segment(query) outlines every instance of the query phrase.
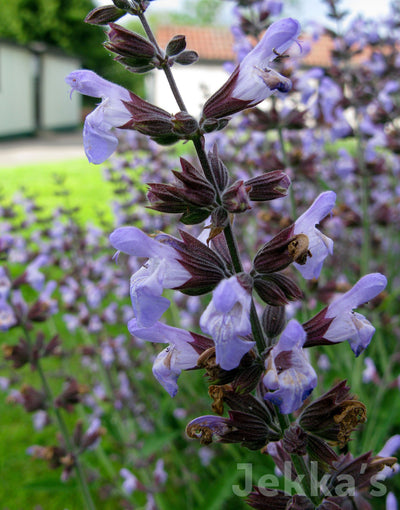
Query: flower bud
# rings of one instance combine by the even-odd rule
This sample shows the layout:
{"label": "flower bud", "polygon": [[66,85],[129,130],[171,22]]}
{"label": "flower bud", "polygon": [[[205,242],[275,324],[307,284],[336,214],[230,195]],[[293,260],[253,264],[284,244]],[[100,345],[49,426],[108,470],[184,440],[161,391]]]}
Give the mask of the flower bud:
{"label": "flower bud", "polygon": [[120,9],[124,9],[126,10],[130,9],[131,6],[128,0],[112,0],[115,6],[119,8]]}
{"label": "flower bud", "polygon": [[186,112],[179,112],[173,116],[172,121],[174,128],[174,132],[179,135],[185,136],[193,135],[198,129],[198,124],[196,120],[190,115]]}
{"label": "flower bud", "polygon": [[201,128],[204,132],[205,133],[212,133],[210,132],[221,130],[226,127],[230,119],[229,118],[219,119],[211,118],[201,119]]}
{"label": "flower bud", "polygon": [[248,189],[244,184],[243,180],[240,180],[231,185],[228,189],[225,190],[222,196],[222,202],[225,209],[232,213],[241,213],[247,210],[251,209],[248,199]]}
{"label": "flower bud", "polygon": [[150,59],[154,57],[156,52],[155,48],[152,43],[140,35],[114,23],[110,23],[111,30],[108,33],[108,37],[110,42],[105,44],[106,48],[113,52],[123,56],[140,58],[145,59]]}
{"label": "flower bud", "polygon": [[282,306],[286,304],[290,301],[294,301],[302,298],[302,291],[290,278],[280,273],[272,273],[274,274],[256,275],[254,278],[254,287],[261,299],[266,303],[272,306]]}
{"label": "flower bud", "polygon": [[284,330],[286,322],[286,315],[284,306],[277,306],[267,305],[263,311],[262,320],[261,318],[263,328],[268,338],[273,339],[277,337]]}
{"label": "flower bud", "polygon": [[98,25],[105,25],[109,23],[117,20],[126,14],[126,12],[112,5],[107,5],[98,7],[89,12],[84,21],[89,24]]}
{"label": "flower bud", "polygon": [[282,491],[274,489],[269,489],[265,487],[258,487],[254,486],[253,491],[247,496],[246,501],[250,507],[260,510],[264,509],[273,510],[314,510],[315,507],[305,496],[297,495],[292,496]]}
{"label": "flower bud", "polygon": [[183,213],[179,220],[185,224],[196,224],[205,220],[209,215],[212,210],[215,203],[215,191],[205,178],[203,172],[198,170],[187,161],[181,158],[182,172],[173,171],[176,181],[175,185],[155,183],[149,183],[149,191],[147,196],[151,204],[150,208],[161,212],[170,213]]}
{"label": "flower bud", "polygon": [[255,201],[265,201],[283,197],[287,195],[287,191],[291,181],[289,177],[283,172],[279,170],[265,173],[261,175],[248,180],[244,183],[246,187],[250,187],[248,194],[250,200]]}
{"label": "flower bud", "polygon": [[23,399],[22,403],[26,411],[30,413],[39,410],[46,410],[46,397],[44,393],[37,390],[31,386],[27,385],[23,385],[21,389],[21,395]]}
{"label": "flower bud", "polygon": [[175,35],[168,43],[168,44],[166,48],[166,53],[168,57],[176,56],[184,51],[186,47],[186,37],[183,35]]}
{"label": "flower bud", "polygon": [[127,67],[132,72],[142,73],[153,69],[158,63],[156,56],[156,50],[152,43],[138,34],[126,29],[118,24],[110,23],[111,30],[108,33],[109,41],[104,44],[105,48],[118,55],[114,59]]}
{"label": "flower bud", "polygon": [[372,456],[372,452],[368,452],[354,459],[349,453],[335,462],[326,486],[331,488],[331,492],[334,493],[335,489],[340,487],[343,481],[350,478],[353,482],[352,487],[357,490],[370,487],[376,476],[386,466],[391,467],[396,463],[397,459],[393,457],[386,457]]}
{"label": "flower bud", "polygon": [[285,430],[284,436],[282,440],[282,444],[286,452],[290,454],[294,454],[302,456],[306,455],[307,451],[307,435],[301,428],[301,427],[295,424]]}
{"label": "flower bud", "polygon": [[174,61],[182,65],[190,65],[198,61],[199,58],[198,53],[192,50],[186,50],[181,52],[178,56],[174,58]]}
{"label": "flower bud", "polygon": [[54,403],[56,407],[62,407],[68,411],[72,411],[73,405],[78,404],[81,400],[82,396],[88,392],[88,387],[84,385],[80,384],[74,379],[70,379],[62,393],[56,398]]}
{"label": "flower bud", "polygon": [[30,350],[29,345],[25,339],[21,338],[20,339],[17,345],[11,345],[3,344],[2,346],[4,357],[7,361],[12,361],[14,369],[20,368],[30,361]]}

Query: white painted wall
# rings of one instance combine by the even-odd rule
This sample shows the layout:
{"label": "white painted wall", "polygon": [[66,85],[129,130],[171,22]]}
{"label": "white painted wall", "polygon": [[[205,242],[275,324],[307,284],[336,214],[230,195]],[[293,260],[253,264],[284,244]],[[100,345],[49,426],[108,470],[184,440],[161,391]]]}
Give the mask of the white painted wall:
{"label": "white painted wall", "polygon": [[[189,113],[195,117],[199,116],[203,105],[207,98],[217,91],[220,86],[225,83],[229,75],[223,68],[222,65],[214,65],[197,63],[189,66],[180,66],[177,64],[173,66],[172,71],[184,101]],[[164,75],[161,71],[153,71],[148,77],[147,88],[149,100],[158,106],[173,114],[177,113],[179,109],[171,92],[167,81]]]}
{"label": "white painted wall", "polygon": [[34,91],[35,69],[32,54],[29,50],[5,43],[0,42],[0,136],[5,136],[17,134],[34,132],[35,128],[35,102]]}
{"label": "white painted wall", "polygon": [[41,71],[42,75],[41,80],[41,110],[40,114],[41,124],[41,129],[49,130],[54,129],[76,127],[80,121],[81,94],[73,93],[70,99],[70,88],[65,82],[65,77],[71,72],[80,67],[80,62],[75,59],[46,53],[42,55]]}

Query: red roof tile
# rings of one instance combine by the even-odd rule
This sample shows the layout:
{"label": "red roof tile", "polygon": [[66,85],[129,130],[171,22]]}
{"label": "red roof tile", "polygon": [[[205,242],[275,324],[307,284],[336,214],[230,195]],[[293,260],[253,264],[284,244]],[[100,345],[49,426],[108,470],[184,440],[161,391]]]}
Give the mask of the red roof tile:
{"label": "red roof tile", "polygon": [[174,35],[182,34],[186,35],[187,49],[194,50],[199,54],[200,59],[205,60],[216,60],[225,61],[234,59],[234,54],[232,49],[234,41],[233,37],[229,29],[225,27],[221,28],[211,27],[177,26],[159,26],[156,32],[157,40],[162,48],[165,48],[169,41]]}
{"label": "red roof tile", "polygon": [[[194,50],[199,54],[200,60],[205,61],[235,61],[235,55],[233,50],[234,38],[229,28],[225,27],[218,28],[214,27],[174,26],[158,26],[156,33],[157,39],[161,47],[165,48],[172,37],[178,34],[185,34],[187,43],[187,49]],[[316,41],[311,43],[308,35],[300,36],[300,40],[310,41],[311,45],[311,50],[303,59],[302,64],[308,66],[315,66],[328,67],[331,62],[331,54],[334,44],[332,38],[327,35],[323,35]],[[371,49],[366,48],[361,54],[354,57],[355,63],[365,59],[371,53]]]}

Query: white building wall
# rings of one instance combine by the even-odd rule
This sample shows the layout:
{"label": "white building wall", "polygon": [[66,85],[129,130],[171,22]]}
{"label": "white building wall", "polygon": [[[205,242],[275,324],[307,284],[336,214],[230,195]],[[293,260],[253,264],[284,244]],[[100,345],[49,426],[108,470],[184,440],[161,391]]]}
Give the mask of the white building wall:
{"label": "white building wall", "polygon": [[40,92],[41,96],[40,101],[41,108],[40,115],[40,128],[46,130],[76,127],[80,123],[81,100],[81,95],[77,93],[72,94],[70,99],[70,88],[65,82],[65,78],[70,72],[79,68],[81,63],[78,60],[57,55],[56,54],[45,53],[41,55],[41,88]]}
{"label": "white building wall", "polygon": [[[215,65],[197,63],[189,66],[181,66],[177,64],[172,67],[173,74],[188,111],[193,116],[198,117],[205,101],[209,97],[226,81],[229,75],[222,67],[222,65]],[[149,74],[149,81],[147,85],[149,100],[158,106],[173,114],[177,113],[179,109],[171,92],[167,81],[163,73],[159,71]]]}
{"label": "white building wall", "polygon": [[31,133],[35,131],[35,61],[31,52],[27,49],[0,42],[0,136],[6,136],[24,133]]}

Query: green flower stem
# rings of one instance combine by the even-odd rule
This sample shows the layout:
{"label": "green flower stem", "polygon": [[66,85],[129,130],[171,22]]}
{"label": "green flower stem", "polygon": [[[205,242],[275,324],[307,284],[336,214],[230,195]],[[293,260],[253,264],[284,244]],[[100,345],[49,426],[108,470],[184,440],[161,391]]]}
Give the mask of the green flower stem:
{"label": "green flower stem", "polygon": [[[65,422],[59,409],[54,404],[54,398],[45,374],[43,370],[39,358],[35,364],[38,373],[48,401],[50,404],[54,413],[58,425],[67,449],[73,456],[75,463],[75,470],[85,506],[85,510],[95,510],[95,506],[90,493],[84,471],[78,456],[76,453]],[[31,347],[32,344],[29,332],[25,325],[23,325],[23,330],[29,346]]]}
{"label": "green flower stem", "polygon": [[296,470],[298,476],[304,475],[300,484],[302,486],[304,493],[312,503],[318,506],[321,501],[319,497],[312,495],[312,487],[318,485],[312,483],[311,475],[307,465],[303,456],[295,454],[291,454],[291,460]]}

